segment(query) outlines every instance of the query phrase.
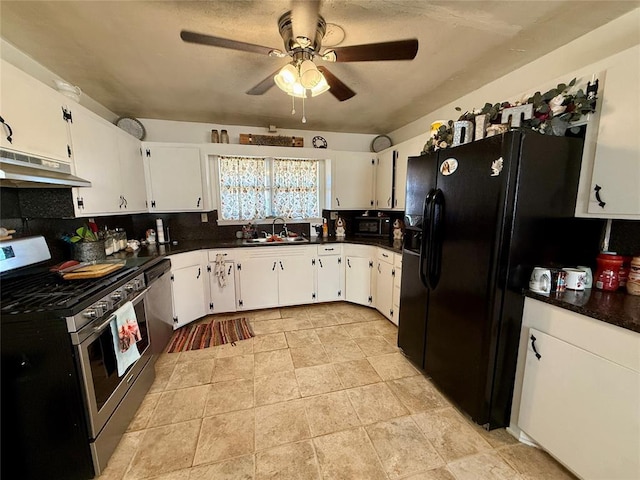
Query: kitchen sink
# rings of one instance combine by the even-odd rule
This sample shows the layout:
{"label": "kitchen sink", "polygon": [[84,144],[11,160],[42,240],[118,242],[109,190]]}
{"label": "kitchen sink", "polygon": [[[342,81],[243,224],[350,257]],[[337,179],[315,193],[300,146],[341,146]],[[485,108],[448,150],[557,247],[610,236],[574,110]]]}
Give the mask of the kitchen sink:
{"label": "kitchen sink", "polygon": [[268,238],[261,238],[247,239],[243,240],[243,244],[265,244],[270,245],[274,244],[291,243],[308,243],[310,239],[303,237],[279,237],[275,240]]}

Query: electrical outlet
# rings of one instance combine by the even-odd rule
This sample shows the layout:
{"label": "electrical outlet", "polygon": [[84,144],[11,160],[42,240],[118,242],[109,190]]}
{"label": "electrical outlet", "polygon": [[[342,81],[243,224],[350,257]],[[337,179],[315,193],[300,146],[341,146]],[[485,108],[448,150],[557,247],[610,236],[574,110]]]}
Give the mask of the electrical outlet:
{"label": "electrical outlet", "polygon": [[208,213],[204,212],[206,213],[201,213],[201,222],[203,223],[207,223],[208,221]]}
{"label": "electrical outlet", "polygon": [[338,218],[338,212],[333,211],[331,212],[330,213],[330,219],[333,220],[337,220]]}

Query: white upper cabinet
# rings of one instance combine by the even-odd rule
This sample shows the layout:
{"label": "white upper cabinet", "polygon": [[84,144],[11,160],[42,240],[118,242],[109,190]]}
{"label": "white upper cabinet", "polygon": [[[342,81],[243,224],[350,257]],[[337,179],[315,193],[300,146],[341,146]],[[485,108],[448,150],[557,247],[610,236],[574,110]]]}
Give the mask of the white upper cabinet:
{"label": "white upper cabinet", "polygon": [[336,156],[332,163],[331,172],[331,209],[370,209],[374,207],[374,182],[375,154],[364,152],[335,152]]}
{"label": "white upper cabinet", "polygon": [[144,144],[143,149],[148,188],[147,193],[150,212],[200,211],[204,210],[205,206],[202,165],[199,148],[187,146],[172,146],[152,144]]}
{"label": "white upper cabinet", "polygon": [[70,163],[68,150],[69,140],[67,123],[63,116],[63,108],[72,101],[3,60],[1,64],[0,75],[0,117],[2,117],[0,144],[2,148],[23,153],[50,158]]}
{"label": "white upper cabinet", "polygon": [[91,188],[74,188],[74,205],[77,216],[135,213],[146,211],[146,194],[140,141],[83,107],[77,105],[71,110],[72,118],[71,128],[72,151],[76,174],[91,181]]}
{"label": "white upper cabinet", "polygon": [[393,208],[399,210],[404,210],[406,203],[406,184],[408,157],[420,155],[425,142],[423,137],[416,137],[401,143],[394,147],[397,152],[395,166],[394,197],[394,201]]}
{"label": "white upper cabinet", "polygon": [[[606,71],[605,78],[600,77],[599,94],[599,125],[594,124],[592,129],[587,133],[576,212],[576,216],[589,216],[601,218],[615,218],[640,219],[640,134],[640,46],[636,46],[618,54],[612,58],[612,64]],[[597,113],[594,118],[597,122]]]}
{"label": "white upper cabinet", "polygon": [[114,213],[120,213],[122,201],[121,196],[121,176],[116,127],[101,119],[91,112],[77,105],[72,112],[73,120],[71,125],[72,149],[76,175],[92,182],[91,188],[74,188],[74,206],[77,216],[81,216]]}
{"label": "white upper cabinet", "polygon": [[397,153],[395,149],[388,149],[383,152],[379,153],[376,161],[375,204],[375,209],[389,209],[393,208],[393,191],[394,169],[395,158]]}
{"label": "white upper cabinet", "polygon": [[136,138],[122,130],[117,136],[118,151],[119,155],[121,174],[121,187],[124,203],[122,211],[126,213],[138,213],[147,211],[147,203],[145,181],[144,168],[142,158],[141,142]]}

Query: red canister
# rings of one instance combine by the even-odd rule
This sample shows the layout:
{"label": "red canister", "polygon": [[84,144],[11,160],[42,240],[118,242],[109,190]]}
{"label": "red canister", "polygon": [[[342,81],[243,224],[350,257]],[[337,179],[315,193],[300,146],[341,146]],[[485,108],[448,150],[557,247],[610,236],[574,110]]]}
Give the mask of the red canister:
{"label": "red canister", "polygon": [[597,271],[595,277],[595,285],[597,289],[609,291],[614,291],[618,289],[620,285],[619,280],[619,272],[622,266],[623,260],[622,256],[606,252],[602,252],[596,257],[597,265]]}

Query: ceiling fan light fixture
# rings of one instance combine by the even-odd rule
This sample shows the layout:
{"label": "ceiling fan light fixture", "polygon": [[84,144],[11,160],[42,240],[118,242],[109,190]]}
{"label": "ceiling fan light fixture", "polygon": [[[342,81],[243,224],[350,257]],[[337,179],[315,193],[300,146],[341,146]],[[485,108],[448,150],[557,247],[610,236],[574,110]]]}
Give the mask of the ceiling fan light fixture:
{"label": "ceiling fan light fixture", "polygon": [[297,82],[298,78],[298,72],[296,68],[291,64],[286,64],[274,77],[274,81],[279,88],[286,93],[290,93],[293,89],[293,85]]}
{"label": "ceiling fan light fixture", "polygon": [[310,89],[312,98],[313,97],[315,97],[323,93],[324,93],[330,89],[330,87],[326,80],[324,76],[319,71],[321,79],[320,82]]}
{"label": "ceiling fan light fixture", "polygon": [[304,60],[300,65],[299,69],[300,71],[300,84],[307,89],[312,89],[321,82],[323,78],[321,73],[318,70],[315,64],[310,60]]}

